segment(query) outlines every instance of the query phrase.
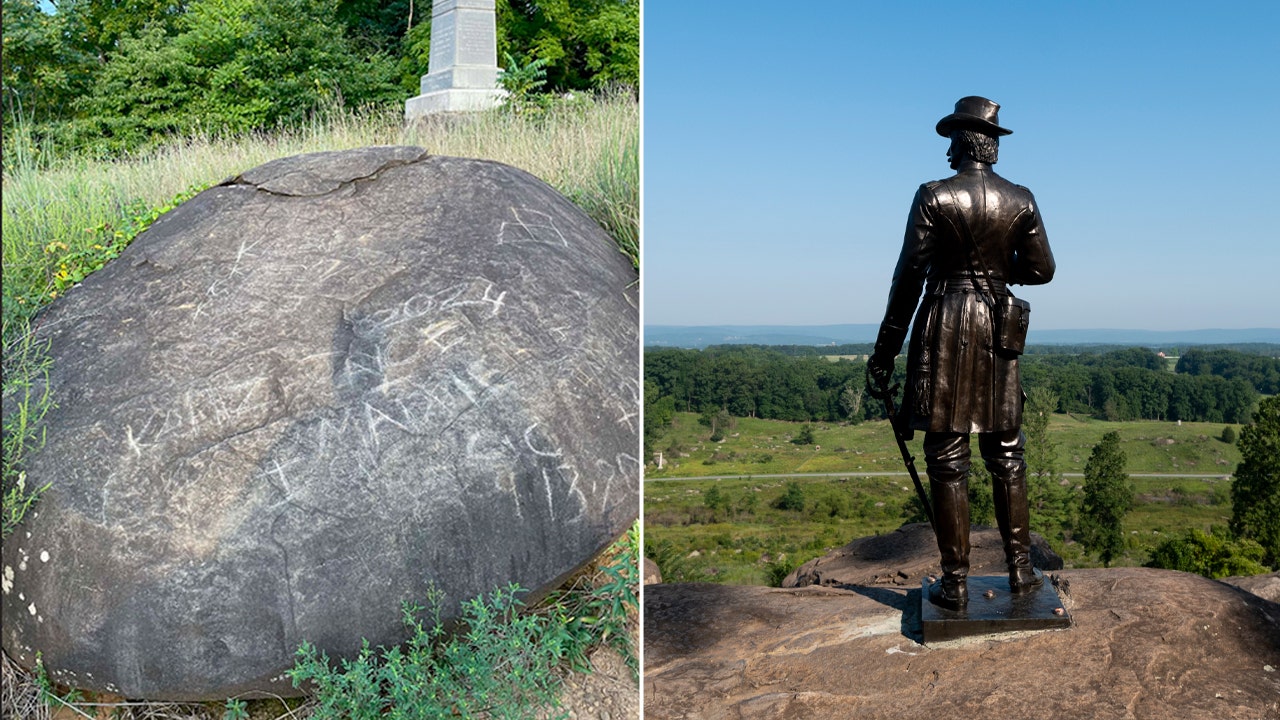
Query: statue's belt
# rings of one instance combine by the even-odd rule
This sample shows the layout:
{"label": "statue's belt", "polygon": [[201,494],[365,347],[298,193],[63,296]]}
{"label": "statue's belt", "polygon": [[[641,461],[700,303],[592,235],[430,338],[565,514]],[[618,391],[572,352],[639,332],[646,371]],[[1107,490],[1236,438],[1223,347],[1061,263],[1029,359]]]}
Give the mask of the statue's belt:
{"label": "statue's belt", "polygon": [[1008,293],[1005,281],[993,278],[989,279],[980,277],[965,276],[929,282],[927,293],[933,295],[941,295],[951,293],[978,292],[974,284],[975,278],[979,286],[989,288],[988,293],[993,296],[999,296]]}

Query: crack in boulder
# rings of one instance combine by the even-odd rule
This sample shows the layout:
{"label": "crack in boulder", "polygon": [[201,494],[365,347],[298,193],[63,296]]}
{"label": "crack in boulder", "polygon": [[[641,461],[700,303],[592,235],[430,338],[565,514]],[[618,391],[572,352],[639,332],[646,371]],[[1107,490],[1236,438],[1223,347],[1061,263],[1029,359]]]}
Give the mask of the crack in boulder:
{"label": "crack in boulder", "polygon": [[389,168],[418,162],[429,155],[424,148],[413,146],[376,146],[353,151],[333,151],[313,153],[274,160],[221,183],[221,185],[250,185],[261,191],[277,195],[297,197],[310,197],[326,195],[358,180],[373,178],[380,172]]}

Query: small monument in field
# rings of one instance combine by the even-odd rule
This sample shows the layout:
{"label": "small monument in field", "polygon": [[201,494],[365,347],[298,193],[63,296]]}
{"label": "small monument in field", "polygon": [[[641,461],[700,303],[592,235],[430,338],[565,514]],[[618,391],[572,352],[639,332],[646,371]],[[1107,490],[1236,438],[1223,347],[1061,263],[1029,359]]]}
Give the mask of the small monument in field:
{"label": "small monument in field", "polygon": [[438,0],[433,4],[430,52],[428,74],[421,78],[420,95],[406,100],[405,117],[408,122],[433,113],[482,110],[497,107],[505,93],[497,87],[496,37],[495,0]]}

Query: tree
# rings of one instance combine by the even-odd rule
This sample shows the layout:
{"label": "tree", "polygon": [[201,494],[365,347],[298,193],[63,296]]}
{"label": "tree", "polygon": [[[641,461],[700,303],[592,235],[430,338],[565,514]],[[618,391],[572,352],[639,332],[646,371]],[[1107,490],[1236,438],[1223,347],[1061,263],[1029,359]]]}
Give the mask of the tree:
{"label": "tree", "polygon": [[865,385],[851,382],[845,385],[840,394],[839,401],[841,411],[850,424],[859,424],[863,419],[863,411],[862,407],[865,389]]}
{"label": "tree", "polygon": [[69,116],[74,100],[89,89],[96,62],[75,39],[84,35],[80,14],[66,11],[46,15],[35,0],[3,0],[3,46],[1,56],[4,119],[6,153],[15,123],[47,122]]}
{"label": "tree", "polygon": [[718,486],[714,485],[703,494],[703,502],[705,507],[713,511],[723,508],[727,510],[730,504],[730,500],[726,494],[722,492]]}
{"label": "tree", "polygon": [[557,91],[593,89],[616,84],[638,88],[639,81],[639,0],[586,0],[542,2],[531,0],[500,0],[496,3],[498,32],[498,52],[546,60],[548,87]]}
{"label": "tree", "polygon": [[709,440],[713,442],[718,442],[723,439],[726,430],[732,430],[736,425],[736,419],[725,408],[708,408],[703,411],[698,422],[710,428],[711,432]]}
{"label": "tree", "polygon": [[971,467],[967,490],[970,506],[970,520],[973,525],[992,525],[995,521],[995,508],[992,481],[990,473],[981,462],[974,462]]}
{"label": "tree", "polygon": [[777,509],[799,511],[803,510],[805,506],[805,498],[803,489],[798,482],[792,481],[787,483],[784,493],[778,499],[773,502],[772,506]]}
{"label": "tree", "polygon": [[806,445],[813,444],[815,440],[812,428],[809,424],[804,424],[794,437],[791,442],[797,445]]}
{"label": "tree", "polygon": [[643,429],[646,454],[652,454],[652,447],[659,439],[666,428],[670,426],[675,412],[675,399],[668,396],[660,396],[657,385],[647,379],[644,383],[644,409]]}
{"label": "tree", "polygon": [[1126,456],[1119,446],[1119,434],[1113,431],[1105,434],[1099,443],[1095,445],[1085,467],[1084,495],[1080,521],[1080,541],[1091,551],[1098,552],[1105,567],[1124,550],[1122,522],[1125,515],[1134,505],[1135,493],[1125,472]]}
{"label": "tree", "polygon": [[1254,413],[1252,422],[1241,429],[1237,443],[1240,450],[1242,459],[1236,470],[1231,490],[1232,506],[1231,530],[1238,538],[1254,540],[1262,546],[1265,552],[1264,562],[1273,567],[1280,567],[1280,395],[1262,399]]}
{"label": "tree", "polygon": [[1051,439],[1048,429],[1051,416],[1058,406],[1060,397],[1047,387],[1032,387],[1027,394],[1028,398],[1023,415],[1023,428],[1026,438],[1025,460],[1028,472],[1028,497],[1033,525],[1044,531],[1051,525],[1059,527],[1068,521],[1070,493],[1061,485],[1062,475],[1058,467],[1058,445]]}
{"label": "tree", "polygon": [[135,33],[121,36],[93,83],[93,92],[79,104],[75,135],[84,143],[93,142],[106,152],[125,151],[169,135],[196,130],[240,132],[307,120],[314,112],[404,98],[393,81],[395,70],[392,60],[382,54],[360,55],[337,19],[337,0],[193,0],[172,23],[151,23]]}

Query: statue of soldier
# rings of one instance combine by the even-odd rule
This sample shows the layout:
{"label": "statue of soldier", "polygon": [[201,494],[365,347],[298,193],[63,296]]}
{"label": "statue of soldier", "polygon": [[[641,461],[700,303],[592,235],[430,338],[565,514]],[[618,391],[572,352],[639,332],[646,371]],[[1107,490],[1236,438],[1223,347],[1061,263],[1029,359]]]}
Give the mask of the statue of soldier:
{"label": "statue of soldier", "polygon": [[957,101],[954,112],[937,123],[936,132],[951,141],[947,155],[955,176],[923,184],[916,193],[874,352],[868,363],[868,387],[876,396],[887,397],[894,364],[915,314],[907,358],[907,382],[895,432],[908,438],[917,430],[924,431],[924,447],[943,576],[928,590],[931,602],[953,610],[964,610],[968,600],[969,534],[968,474],[970,467],[970,433],[978,433],[980,454],[992,477],[996,514],[1008,565],[1011,592],[1029,593],[1043,584],[1043,577],[1031,566],[1029,518],[1021,421],[1024,400],[1017,358],[1022,345],[1009,349],[1000,343],[1001,304],[1013,301],[1008,284],[1045,284],[1053,278],[1055,264],[1034,197],[1028,189],[1009,182],[995,173],[999,137],[1012,133],[999,125],[997,103],[972,95]]}

